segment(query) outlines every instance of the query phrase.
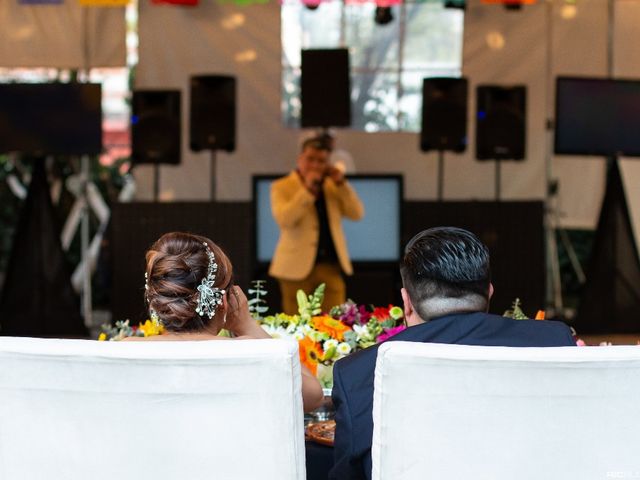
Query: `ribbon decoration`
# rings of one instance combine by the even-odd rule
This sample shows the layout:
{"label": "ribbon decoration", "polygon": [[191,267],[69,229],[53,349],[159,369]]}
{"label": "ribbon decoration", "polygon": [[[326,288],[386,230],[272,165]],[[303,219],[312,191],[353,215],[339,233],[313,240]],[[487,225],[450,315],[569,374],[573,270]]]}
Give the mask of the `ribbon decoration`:
{"label": "ribbon decoration", "polygon": [[537,0],[481,0],[481,4],[501,4],[507,6],[531,5],[536,3]]}
{"label": "ribbon decoration", "polygon": [[78,0],[79,4],[86,7],[120,7],[129,5],[131,2],[131,0]]}
{"label": "ribbon decoration", "polygon": [[18,3],[24,5],[35,5],[42,4],[40,5],[55,4],[62,4],[64,0],[19,0]]}
{"label": "ribbon decoration", "polygon": [[199,4],[199,0],[151,0],[153,4],[169,4],[173,5],[192,6],[196,6]]}

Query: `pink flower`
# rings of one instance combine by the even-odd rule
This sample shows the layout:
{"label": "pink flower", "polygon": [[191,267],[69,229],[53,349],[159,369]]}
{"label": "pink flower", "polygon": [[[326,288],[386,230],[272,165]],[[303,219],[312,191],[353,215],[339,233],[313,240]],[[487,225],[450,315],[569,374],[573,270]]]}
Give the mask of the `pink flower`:
{"label": "pink flower", "polygon": [[377,344],[383,342],[397,334],[406,329],[406,326],[402,325],[399,326],[385,329],[385,331],[378,336],[376,340]]}
{"label": "pink flower", "polygon": [[356,321],[358,314],[358,310],[356,305],[352,303],[351,304],[347,303],[348,304],[343,304],[347,307],[343,314],[339,316],[339,320],[341,320],[345,325],[352,326]]}
{"label": "pink flower", "polygon": [[587,346],[587,344],[581,339],[577,339],[576,344],[576,345],[581,347],[583,346]]}
{"label": "pink flower", "polygon": [[359,314],[358,323],[361,325],[366,325],[369,321],[371,314],[364,305],[360,305],[358,309]]}

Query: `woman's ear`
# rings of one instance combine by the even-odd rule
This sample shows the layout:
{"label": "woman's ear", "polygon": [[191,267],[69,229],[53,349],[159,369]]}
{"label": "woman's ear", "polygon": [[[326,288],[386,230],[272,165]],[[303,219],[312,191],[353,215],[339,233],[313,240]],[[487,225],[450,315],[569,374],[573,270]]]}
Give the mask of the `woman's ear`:
{"label": "woman's ear", "polygon": [[218,308],[218,312],[217,310],[216,314],[221,314],[222,320],[222,329],[226,323],[226,316],[229,308],[229,304],[228,299],[229,291],[227,291],[222,297],[222,303]]}

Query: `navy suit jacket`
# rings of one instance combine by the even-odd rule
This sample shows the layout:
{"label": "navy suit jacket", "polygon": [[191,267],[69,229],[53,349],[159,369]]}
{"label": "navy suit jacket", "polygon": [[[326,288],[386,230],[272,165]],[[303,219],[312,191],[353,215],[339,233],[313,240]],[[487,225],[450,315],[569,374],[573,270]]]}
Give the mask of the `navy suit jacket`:
{"label": "navy suit jacket", "polygon": [[[332,396],[336,411],[335,462],[329,477],[337,480],[370,479],[372,470],[371,451],[373,428],[372,413],[375,363],[377,358],[378,344],[337,361],[333,373],[334,382]],[[563,323],[554,321],[517,320],[479,312],[444,316],[406,329],[387,341],[409,341],[435,343],[489,346],[537,347],[576,346],[575,341],[569,328]]]}

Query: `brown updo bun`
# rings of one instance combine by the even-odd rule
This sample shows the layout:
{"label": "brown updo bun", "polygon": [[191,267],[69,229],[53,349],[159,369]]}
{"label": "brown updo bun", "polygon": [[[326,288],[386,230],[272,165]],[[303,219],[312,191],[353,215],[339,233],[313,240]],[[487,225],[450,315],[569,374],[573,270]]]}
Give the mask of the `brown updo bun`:
{"label": "brown updo bun", "polygon": [[146,254],[147,289],[145,294],[149,309],[155,311],[167,331],[180,332],[203,330],[217,317],[200,316],[196,312],[197,303],[199,296],[198,287],[206,276],[209,263],[207,249],[203,243],[207,244],[213,253],[218,266],[213,286],[228,291],[232,281],[232,266],[227,256],[216,244],[206,237],[180,232],[172,232],[164,235],[153,244]]}

